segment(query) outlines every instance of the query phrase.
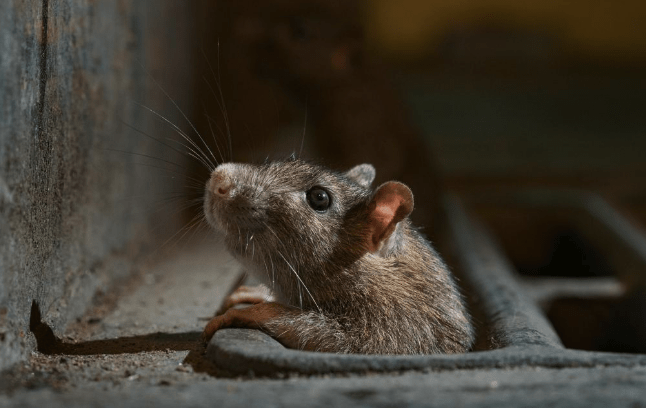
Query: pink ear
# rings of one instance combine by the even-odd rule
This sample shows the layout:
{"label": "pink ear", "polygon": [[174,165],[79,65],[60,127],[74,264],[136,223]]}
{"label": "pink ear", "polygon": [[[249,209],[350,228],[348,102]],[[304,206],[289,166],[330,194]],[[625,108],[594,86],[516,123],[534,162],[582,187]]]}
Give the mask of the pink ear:
{"label": "pink ear", "polygon": [[368,248],[370,252],[374,252],[380,249],[381,243],[387,239],[395,229],[397,224],[412,212],[414,203],[412,191],[405,185],[398,182],[391,181],[383,184],[377,189],[369,206],[369,225]]}

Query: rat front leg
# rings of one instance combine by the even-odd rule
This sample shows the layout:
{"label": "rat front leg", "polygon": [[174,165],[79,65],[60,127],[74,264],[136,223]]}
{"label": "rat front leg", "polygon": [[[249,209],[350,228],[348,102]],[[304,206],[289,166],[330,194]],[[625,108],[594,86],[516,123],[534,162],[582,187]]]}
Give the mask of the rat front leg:
{"label": "rat front leg", "polygon": [[303,313],[300,309],[273,302],[258,303],[245,309],[229,309],[224,314],[216,316],[208,323],[203,332],[202,337],[203,341],[208,342],[217,330],[228,327],[247,328],[251,328],[263,330],[287,347],[294,348],[299,347],[297,333],[287,322],[296,318]]}
{"label": "rat front leg", "polygon": [[267,286],[262,284],[254,286],[240,286],[227,297],[216,313],[216,315],[221,315],[223,314],[232,307],[239,304],[256,304],[275,301],[275,297],[271,291]]}
{"label": "rat front leg", "polygon": [[244,309],[230,309],[224,314],[213,318],[207,325],[202,334],[203,341],[208,342],[218,329],[230,327],[259,329],[268,334],[288,348],[313,351],[339,352],[344,353],[353,352],[357,348],[349,345],[351,336],[348,336],[348,328],[341,324],[333,317],[322,312],[302,310],[298,308],[274,302],[267,302],[254,305]]}

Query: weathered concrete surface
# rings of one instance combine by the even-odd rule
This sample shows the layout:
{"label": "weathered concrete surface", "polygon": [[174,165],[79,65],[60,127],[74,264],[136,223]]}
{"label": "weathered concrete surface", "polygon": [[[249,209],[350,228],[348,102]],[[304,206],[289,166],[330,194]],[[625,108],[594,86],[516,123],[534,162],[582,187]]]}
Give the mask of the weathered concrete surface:
{"label": "weathered concrete surface", "polygon": [[[201,331],[225,297],[240,281],[240,267],[226,252],[220,240],[199,236],[170,251],[162,263],[148,266],[138,278],[132,279],[122,288],[118,297],[104,296],[77,322],[68,326],[59,338],[38,348],[44,351],[32,353],[29,360],[0,373],[0,394],[11,394],[34,388],[49,387],[60,392],[69,392],[77,388],[85,388],[99,381],[109,385],[115,391],[129,388],[133,384],[187,384],[207,380],[216,370],[202,358],[205,348],[200,339]],[[39,346],[48,340],[37,334]]]}
{"label": "weathered concrete surface", "polygon": [[[238,266],[222,253],[223,247],[211,241],[197,241],[177,250],[170,260],[146,270],[142,279],[109,310],[103,314],[100,308],[87,314],[79,325],[69,328],[62,339],[68,346],[58,354],[34,353],[29,361],[0,376],[0,406],[51,407],[100,406],[151,407],[201,406],[243,407],[414,406],[530,406],[633,407],[646,405],[646,367],[627,364],[607,367],[602,360],[590,360],[585,368],[571,368],[572,360],[553,361],[553,368],[530,366],[536,362],[526,356],[514,367],[509,367],[503,354],[492,355],[478,366],[429,367],[427,372],[332,376],[315,376],[310,378],[285,376],[280,379],[266,379],[247,376],[233,379],[218,377],[218,367],[209,366],[204,359],[204,346],[197,340],[205,320],[217,307],[238,276]],[[282,348],[266,336],[256,331],[246,331],[260,336]],[[484,353],[470,353],[473,362]]]}
{"label": "weathered concrete surface", "polygon": [[182,333],[200,333],[208,320],[212,317],[226,295],[240,282],[241,267],[224,248],[222,241],[213,233],[183,241],[180,247],[174,249],[170,257],[146,271],[132,292],[120,298],[113,310],[103,317],[88,315],[94,322],[87,329],[80,333],[72,327],[65,332],[66,337],[74,338],[76,344],[83,341],[110,339],[128,336],[140,336],[155,333],[173,334]]}
{"label": "weathered concrete surface", "polygon": [[281,380],[202,380],[180,384],[154,384],[133,380],[117,393],[109,383],[99,382],[82,386],[65,393],[58,393],[49,389],[23,390],[11,397],[0,396],[0,406],[24,406],[73,407],[77,406],[170,407],[183,406],[254,407],[413,407],[432,406],[458,407],[462,406],[485,407],[511,406],[516,407],[642,407],[646,402],[646,369],[613,368],[604,370],[523,368],[510,370],[463,370],[441,373],[335,378],[296,378]]}
{"label": "weathered concrete surface", "polygon": [[252,373],[256,375],[273,377],[292,374],[316,375],[354,373],[372,373],[397,372],[410,370],[423,372],[434,371],[440,372],[465,369],[489,369],[494,368],[509,369],[528,366],[548,368],[569,368],[580,367],[591,368],[616,366],[629,367],[646,367],[646,356],[631,354],[586,352],[553,347],[520,345],[489,351],[472,352],[460,355],[394,356],[347,355],[299,351],[284,348],[281,344],[260,331],[244,329],[226,329],[217,332],[207,350],[207,357],[221,369],[239,375]]}
{"label": "weathered concrete surface", "polygon": [[[142,154],[182,163],[187,159],[125,126],[121,121],[155,135],[152,114],[130,101],[135,100],[160,110],[176,122],[178,114],[166,112],[168,100],[147,76],[150,71],[185,110],[190,110],[189,76],[186,72],[191,57],[189,45],[192,31],[189,4],[170,1],[148,2],[49,0],[36,1],[8,0],[0,3],[0,370],[24,358],[35,345],[29,333],[29,319],[32,302],[38,304],[46,321],[59,333],[66,324],[82,314],[98,289],[106,290],[111,284],[131,274],[136,257],[177,229],[180,218],[170,205],[155,213],[172,191],[181,190],[185,180],[169,181],[167,171],[149,167],[153,165],[174,169],[173,165],[136,155]],[[161,54],[176,61],[172,67],[165,67],[159,58]]]}

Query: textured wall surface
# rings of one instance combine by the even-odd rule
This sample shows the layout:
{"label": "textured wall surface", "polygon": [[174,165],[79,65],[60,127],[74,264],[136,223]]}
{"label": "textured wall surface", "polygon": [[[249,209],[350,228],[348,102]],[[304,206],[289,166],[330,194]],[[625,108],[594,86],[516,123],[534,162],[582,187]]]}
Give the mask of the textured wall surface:
{"label": "textured wall surface", "polygon": [[58,333],[69,322],[84,312],[98,289],[105,290],[112,284],[132,273],[137,258],[176,231],[182,220],[166,201],[171,193],[182,189],[184,181],[169,181],[170,170],[184,172],[181,168],[148,156],[183,164],[186,158],[132,129],[129,125],[162,139],[155,125],[161,121],[134,100],[159,111],[181,127],[190,129],[164,93],[168,92],[183,110],[190,111],[191,104],[189,67],[191,62],[191,4],[187,2],[157,1],[6,0],[0,3],[0,370],[23,359],[35,345],[29,330],[29,319],[32,302],[37,303],[45,319]]}

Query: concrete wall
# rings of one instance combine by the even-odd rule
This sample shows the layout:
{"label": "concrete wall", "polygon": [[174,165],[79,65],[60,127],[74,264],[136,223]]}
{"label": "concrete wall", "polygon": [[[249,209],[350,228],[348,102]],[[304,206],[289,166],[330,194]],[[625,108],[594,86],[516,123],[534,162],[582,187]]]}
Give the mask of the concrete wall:
{"label": "concrete wall", "polygon": [[[0,3],[0,370],[26,357],[36,344],[28,330],[32,301],[38,305],[45,319],[57,333],[86,310],[97,290],[106,290],[136,270],[136,260],[176,231],[183,221],[172,205],[164,205],[171,192],[182,190],[185,183],[180,173],[177,181],[169,181],[170,172],[150,166],[168,167],[183,174],[186,158],[126,126],[124,122],[157,137],[169,137],[168,127],[155,126],[158,122],[151,113],[132,101],[137,101],[159,111],[184,128],[190,129],[148,74],[152,75],[187,113],[191,110],[191,62],[194,54],[192,44],[194,26],[191,22],[193,3],[173,1],[53,0],[5,0]],[[142,156],[138,153],[179,162],[182,168]]]}

